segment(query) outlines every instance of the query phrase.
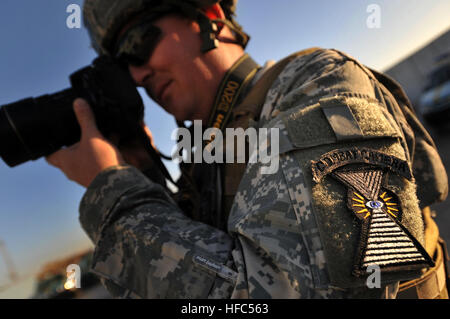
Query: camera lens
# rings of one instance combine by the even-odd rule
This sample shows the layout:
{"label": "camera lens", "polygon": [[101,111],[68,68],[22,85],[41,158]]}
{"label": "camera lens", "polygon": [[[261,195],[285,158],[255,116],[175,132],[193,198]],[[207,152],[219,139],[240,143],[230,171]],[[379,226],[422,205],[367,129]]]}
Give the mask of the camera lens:
{"label": "camera lens", "polygon": [[50,95],[46,95],[36,98],[30,98],[0,107],[0,156],[11,168],[30,160],[35,160],[43,156],[47,156],[65,146],[71,145],[77,142],[80,138],[80,129],[73,112],[72,105],[75,96],[71,89],[69,89]]}
{"label": "camera lens", "polygon": [[[0,155],[5,162],[11,167],[15,166],[32,158],[32,154],[23,141],[21,137],[18,133],[14,123],[11,118],[8,112],[8,104],[0,109],[0,135],[1,139],[0,146]],[[32,103],[32,99],[26,99],[13,104],[14,105],[26,105]]]}

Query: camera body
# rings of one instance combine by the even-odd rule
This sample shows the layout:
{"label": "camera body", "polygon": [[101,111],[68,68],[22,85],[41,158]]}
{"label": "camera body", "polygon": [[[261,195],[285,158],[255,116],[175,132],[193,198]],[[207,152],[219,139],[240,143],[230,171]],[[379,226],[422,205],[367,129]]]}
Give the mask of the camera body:
{"label": "camera body", "polygon": [[77,71],[70,76],[71,88],[49,95],[45,95],[35,98],[29,98],[0,107],[0,157],[11,167],[49,155],[65,146],[73,145],[80,140],[80,128],[73,110],[73,101],[78,97],[86,99],[90,105],[95,115],[97,125],[101,133],[107,138],[113,135],[119,138],[120,143],[139,138],[142,130],[141,124],[144,116],[144,105],[128,70],[107,56],[99,56],[92,64]]}

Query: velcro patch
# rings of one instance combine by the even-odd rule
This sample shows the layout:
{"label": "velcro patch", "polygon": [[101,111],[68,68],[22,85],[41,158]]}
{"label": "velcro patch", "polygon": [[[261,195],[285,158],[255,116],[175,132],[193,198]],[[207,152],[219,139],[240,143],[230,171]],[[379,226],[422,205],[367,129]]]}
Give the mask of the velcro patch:
{"label": "velcro patch", "polygon": [[378,266],[384,272],[389,272],[405,270],[415,270],[434,265],[432,260],[421,245],[402,224],[402,206],[398,198],[394,193],[383,186],[389,170],[406,178],[412,178],[407,162],[375,150],[353,148],[336,150],[325,154],[317,161],[312,161],[312,168],[314,179],[318,183],[324,176],[329,174],[347,187],[347,206],[360,223],[360,231],[358,248],[354,260],[352,272],[354,276],[361,276],[367,274],[367,268],[371,266]]}
{"label": "velcro patch", "polygon": [[362,139],[364,136],[358,123],[354,117],[351,111],[350,107],[346,106],[339,105],[337,106],[324,106],[322,110],[334,132],[336,136],[338,142],[356,139]]}

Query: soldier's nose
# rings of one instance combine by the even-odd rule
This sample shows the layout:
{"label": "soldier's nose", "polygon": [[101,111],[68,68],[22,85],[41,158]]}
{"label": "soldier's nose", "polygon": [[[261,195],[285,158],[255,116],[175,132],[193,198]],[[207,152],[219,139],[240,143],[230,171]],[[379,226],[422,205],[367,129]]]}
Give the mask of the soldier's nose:
{"label": "soldier's nose", "polygon": [[153,75],[153,72],[151,68],[146,65],[142,66],[137,66],[129,65],[129,71],[133,79],[137,86],[143,86],[146,80],[147,79]]}

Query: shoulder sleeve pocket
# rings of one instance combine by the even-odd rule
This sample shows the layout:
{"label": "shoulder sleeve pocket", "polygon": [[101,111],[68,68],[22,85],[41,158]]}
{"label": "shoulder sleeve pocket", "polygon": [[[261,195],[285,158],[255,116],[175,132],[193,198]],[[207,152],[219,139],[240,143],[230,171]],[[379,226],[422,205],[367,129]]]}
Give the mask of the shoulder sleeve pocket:
{"label": "shoulder sleeve pocket", "polygon": [[399,130],[395,125],[391,115],[376,101],[370,98],[337,96],[332,98],[321,99],[318,103],[307,107],[298,107],[283,115],[283,121],[288,133],[289,138],[294,148],[301,149],[327,144],[331,144],[384,137],[388,137],[397,138],[401,136]]}
{"label": "shoulder sleeve pocket", "polygon": [[[379,163],[383,164],[384,159],[395,158],[402,161],[407,161],[407,156],[401,142],[401,132],[392,117],[383,106],[375,100],[362,96],[340,96],[320,100],[315,104],[305,107],[299,107],[283,114],[282,119],[290,143],[293,156],[304,173],[306,187],[311,190],[311,206],[318,225],[331,285],[342,288],[365,287],[366,276],[356,277],[352,274],[358,250],[362,242],[361,223],[348,208],[348,187],[329,175],[318,181],[313,180],[312,163],[331,151],[345,150],[350,148],[358,150],[370,149],[383,156]],[[423,224],[417,199],[414,179],[409,180],[398,174],[386,172],[381,182],[384,189],[395,194],[403,215],[401,223],[419,242],[423,241]],[[417,272],[382,273],[381,283],[385,284],[417,276]],[[389,163],[377,166],[381,171],[390,164]],[[374,165],[365,166],[372,169]],[[365,167],[363,163],[358,169]],[[374,186],[368,184],[368,188]]]}

